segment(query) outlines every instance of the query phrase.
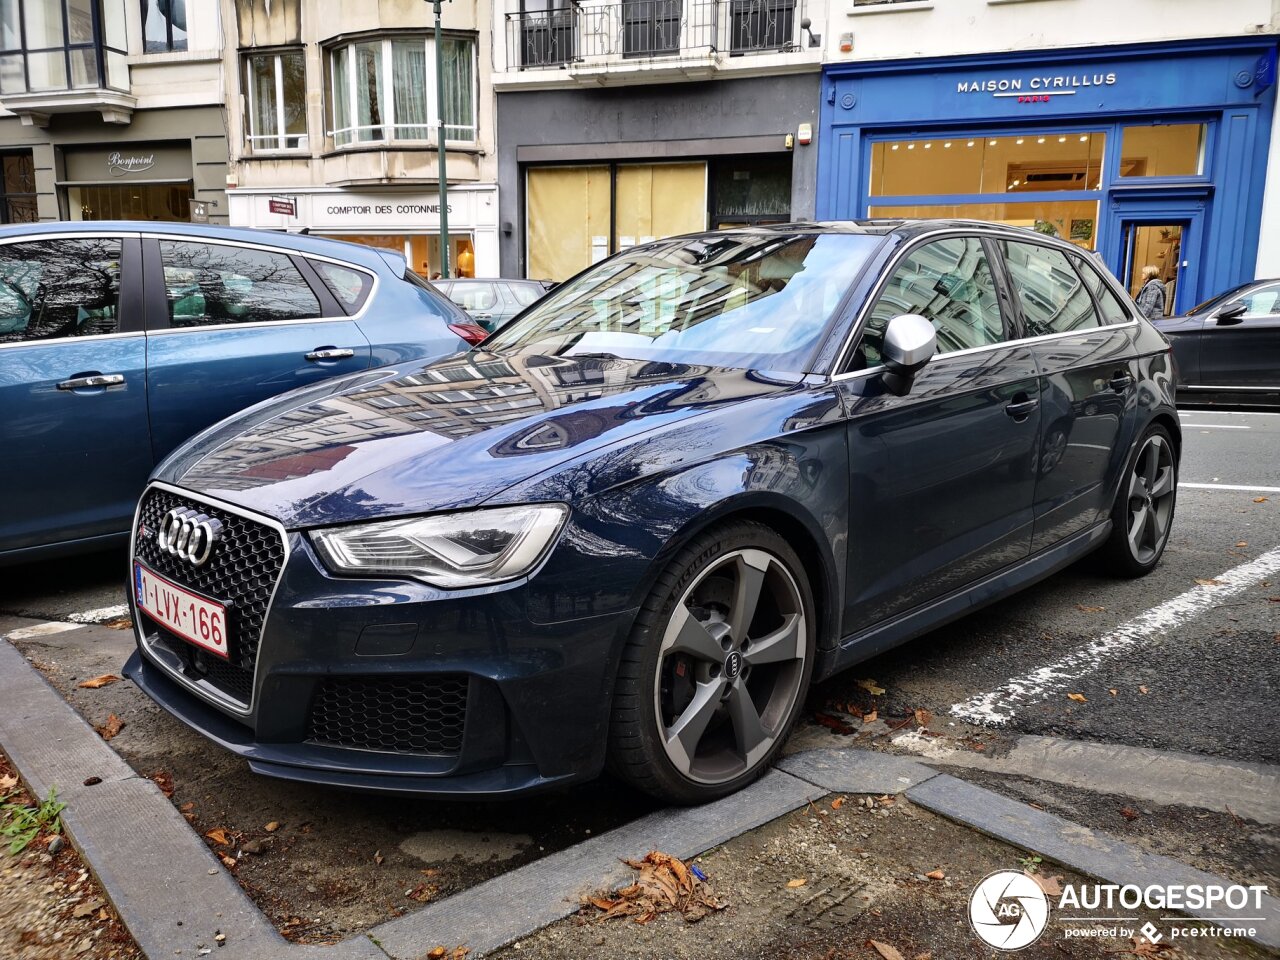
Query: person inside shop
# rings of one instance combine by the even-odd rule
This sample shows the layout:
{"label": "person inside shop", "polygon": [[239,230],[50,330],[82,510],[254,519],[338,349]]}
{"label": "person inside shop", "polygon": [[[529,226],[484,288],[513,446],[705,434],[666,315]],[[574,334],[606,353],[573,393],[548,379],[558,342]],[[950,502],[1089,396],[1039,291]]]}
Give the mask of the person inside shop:
{"label": "person inside shop", "polygon": [[1142,314],[1151,321],[1165,316],[1166,292],[1165,284],[1159,279],[1159,268],[1154,265],[1145,265],[1142,270],[1142,275],[1144,282],[1135,299]]}

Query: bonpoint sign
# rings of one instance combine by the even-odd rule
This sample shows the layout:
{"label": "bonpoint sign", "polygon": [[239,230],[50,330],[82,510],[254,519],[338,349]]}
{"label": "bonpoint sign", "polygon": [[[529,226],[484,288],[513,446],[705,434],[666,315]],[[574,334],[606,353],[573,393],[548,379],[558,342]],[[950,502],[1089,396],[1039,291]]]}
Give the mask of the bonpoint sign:
{"label": "bonpoint sign", "polygon": [[[1065,939],[1131,940],[1139,936],[1154,944],[1163,940],[1256,937],[1256,923],[1262,921],[1263,897],[1269,889],[1264,885],[1194,884],[1151,885],[1087,883],[1065,885],[1055,904],[1034,875],[1005,869],[990,874],[976,885],[969,903],[970,924],[976,936],[986,944],[1000,950],[1013,952],[1029,946],[1042,938],[1054,910],[1071,912],[1057,917]],[[1191,918],[1158,916],[1161,926],[1137,916],[1118,916],[1140,910],[1227,912],[1231,915],[1215,917],[1206,925]]]}

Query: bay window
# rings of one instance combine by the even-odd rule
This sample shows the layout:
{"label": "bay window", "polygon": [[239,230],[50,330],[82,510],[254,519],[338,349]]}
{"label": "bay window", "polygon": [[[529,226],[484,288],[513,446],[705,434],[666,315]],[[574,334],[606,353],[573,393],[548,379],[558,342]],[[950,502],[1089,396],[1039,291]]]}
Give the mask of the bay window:
{"label": "bay window", "polygon": [[246,83],[248,112],[248,143],[255,152],[307,149],[306,86],[305,54],[298,50],[271,53],[253,53],[245,56]]}
{"label": "bay window", "polygon": [[[336,146],[385,141],[430,141],[438,122],[434,38],[418,36],[405,36],[353,42],[331,49],[330,58],[332,134]],[[450,142],[471,143],[477,139],[476,99],[475,40],[469,37],[444,37],[438,54],[442,59],[445,140]]]}

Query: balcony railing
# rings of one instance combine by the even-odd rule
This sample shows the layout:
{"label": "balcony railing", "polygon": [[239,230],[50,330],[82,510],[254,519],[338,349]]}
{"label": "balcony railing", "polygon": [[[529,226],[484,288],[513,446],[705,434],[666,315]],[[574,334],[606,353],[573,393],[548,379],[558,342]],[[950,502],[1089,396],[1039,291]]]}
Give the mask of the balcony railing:
{"label": "balcony railing", "polygon": [[623,59],[642,59],[704,55],[721,51],[732,55],[800,50],[798,3],[804,0],[616,0],[604,4],[587,1],[567,7],[538,11],[527,10],[506,15],[508,50],[513,51],[512,67],[523,70]]}

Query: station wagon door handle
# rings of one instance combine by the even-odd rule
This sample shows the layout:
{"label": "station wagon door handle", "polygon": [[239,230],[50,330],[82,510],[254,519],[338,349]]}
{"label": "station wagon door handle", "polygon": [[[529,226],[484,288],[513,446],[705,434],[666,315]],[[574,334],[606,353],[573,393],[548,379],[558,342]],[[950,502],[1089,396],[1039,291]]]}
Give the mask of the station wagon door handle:
{"label": "station wagon door handle", "polygon": [[1118,372],[1107,382],[1112,390],[1118,393],[1123,393],[1134,383],[1134,379],[1130,374],[1123,372]]}
{"label": "station wagon door handle", "polygon": [[[1005,406],[1005,413],[1016,421],[1020,421],[1025,419],[1037,408],[1040,402],[1038,398],[1029,398],[1031,399],[1016,400],[1010,403]],[[1025,393],[1018,396],[1026,397]]]}
{"label": "station wagon door handle", "polygon": [[323,347],[325,348],[318,348],[306,354],[305,359],[310,362],[320,362],[337,360],[350,358],[354,356],[354,350],[345,348]]}
{"label": "station wagon door handle", "polygon": [[124,384],[126,378],[121,374],[100,374],[74,378],[59,382],[56,386],[58,390],[73,390],[95,388],[101,388]]}
{"label": "station wagon door handle", "polygon": [[480,320],[485,320],[492,319],[493,314],[488,312],[474,312],[470,315],[475,319]]}

